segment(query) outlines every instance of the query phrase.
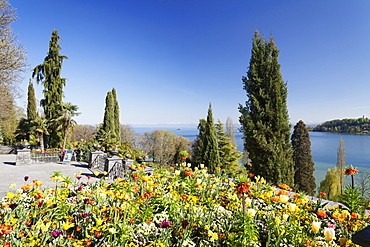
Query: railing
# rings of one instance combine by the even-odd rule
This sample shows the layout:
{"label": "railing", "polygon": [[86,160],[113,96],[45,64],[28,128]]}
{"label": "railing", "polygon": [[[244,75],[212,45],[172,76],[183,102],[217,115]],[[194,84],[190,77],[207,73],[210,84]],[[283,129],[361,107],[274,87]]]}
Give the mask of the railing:
{"label": "railing", "polygon": [[90,165],[92,169],[96,169],[102,171],[104,171],[105,164],[106,154],[98,154],[91,163]]}
{"label": "railing", "polygon": [[109,170],[107,176],[109,177],[107,178],[115,179],[119,177],[119,178],[123,178],[124,176],[124,171],[123,173],[124,168],[124,164],[123,166],[122,162],[115,162],[111,169]]}

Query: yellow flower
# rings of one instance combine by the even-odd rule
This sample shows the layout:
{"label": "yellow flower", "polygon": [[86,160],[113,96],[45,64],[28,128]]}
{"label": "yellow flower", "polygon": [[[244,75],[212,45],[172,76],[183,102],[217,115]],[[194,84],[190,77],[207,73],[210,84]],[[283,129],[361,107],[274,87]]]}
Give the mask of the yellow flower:
{"label": "yellow flower", "polygon": [[96,177],[99,176],[100,172],[96,171],[93,173]]}
{"label": "yellow flower", "polygon": [[9,188],[12,188],[16,186],[16,184],[14,183],[10,185]]}
{"label": "yellow flower", "polygon": [[326,240],[329,241],[333,241],[335,238],[335,230],[332,228],[325,228],[324,231],[324,235]]}
{"label": "yellow flower", "polygon": [[13,193],[12,192],[8,192],[6,195],[7,200],[8,199],[11,199],[15,197],[16,195]]}
{"label": "yellow flower", "polygon": [[296,211],[297,208],[296,204],[292,203],[289,203],[288,206],[289,211],[293,212]]}
{"label": "yellow flower", "polygon": [[101,225],[104,221],[103,219],[96,219],[96,223],[97,225]]}
{"label": "yellow flower", "polygon": [[68,229],[73,227],[76,225],[73,223],[65,222],[67,223],[62,223],[62,225],[64,230],[68,230]]}
{"label": "yellow flower", "polygon": [[312,224],[312,229],[316,234],[319,230],[322,222],[313,221]]}
{"label": "yellow flower", "polygon": [[217,241],[218,240],[218,236],[216,232],[215,233],[210,230],[208,230],[208,236],[210,237],[210,241],[212,241],[212,242],[216,240]]}
{"label": "yellow flower", "polygon": [[252,202],[252,199],[248,198],[246,198],[245,201],[245,206],[250,207]]}
{"label": "yellow flower", "polygon": [[256,210],[254,209],[249,208],[248,210],[247,208],[247,214],[250,218],[251,217],[255,216],[256,212]]}
{"label": "yellow flower", "polygon": [[34,182],[33,180],[33,184],[36,186],[41,187],[42,185],[42,181],[35,180]]}
{"label": "yellow flower", "polygon": [[284,203],[288,202],[289,198],[288,196],[284,195],[280,195],[280,202]]}

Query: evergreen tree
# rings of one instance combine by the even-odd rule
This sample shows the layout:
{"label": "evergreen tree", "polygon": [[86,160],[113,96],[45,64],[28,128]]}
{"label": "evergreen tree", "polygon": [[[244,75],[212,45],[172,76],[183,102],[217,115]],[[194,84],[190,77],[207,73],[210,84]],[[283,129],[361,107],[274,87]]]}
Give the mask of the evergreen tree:
{"label": "evergreen tree", "polygon": [[209,104],[209,107],[207,117],[207,121],[205,127],[204,144],[203,155],[203,164],[207,167],[210,172],[214,172],[215,171],[215,167],[219,167],[221,165],[220,162],[218,148],[217,138],[216,134],[216,130],[213,117],[211,104]]}
{"label": "evergreen tree", "polygon": [[34,88],[33,84],[30,79],[28,89],[28,95],[27,112],[27,118],[28,120],[32,120],[38,117],[37,113],[36,104],[36,100]]}
{"label": "evergreen tree", "polygon": [[199,120],[198,129],[198,133],[197,137],[194,141],[192,145],[192,149],[193,153],[192,158],[192,163],[195,165],[204,164],[203,161],[204,144],[205,134],[206,127],[207,123],[205,119],[201,119]]}
{"label": "evergreen tree", "polygon": [[309,195],[314,195],[316,187],[315,178],[313,173],[315,169],[314,168],[314,164],[312,160],[311,150],[311,146],[310,137],[306,126],[301,119],[294,127],[294,131],[291,137],[292,144],[293,150],[293,157],[295,174],[294,175],[295,186],[294,187],[295,191],[301,191],[305,192]]}
{"label": "evergreen tree", "polygon": [[215,167],[219,167],[221,166],[218,148],[218,144],[217,139],[216,130],[213,118],[211,105],[210,103],[208,111],[207,120],[203,119],[200,119],[198,127],[199,133],[192,147],[193,151],[193,161],[196,165],[203,164],[207,167],[210,172],[215,172]]}
{"label": "evergreen tree", "polygon": [[[41,101],[41,105],[42,105],[44,109],[45,119],[48,121],[54,120],[58,118],[62,115],[62,107],[63,87],[65,86],[66,82],[65,78],[61,78],[61,73],[63,60],[68,58],[67,57],[59,54],[61,48],[58,41],[62,39],[58,35],[58,30],[53,30],[49,44],[49,50],[47,55],[45,58],[43,63],[35,67],[33,71],[32,77],[36,77],[36,82],[44,84],[44,97]],[[50,136],[49,135],[50,146],[56,147],[60,145],[62,140],[62,135],[54,128],[49,130]]]}
{"label": "evergreen tree", "polygon": [[116,138],[115,133],[114,114],[114,105],[113,96],[111,91],[108,91],[106,96],[105,105],[105,110],[102,128],[106,134],[107,133],[111,138]]}
{"label": "evergreen tree", "polygon": [[229,175],[235,175],[237,172],[240,165],[238,161],[242,156],[242,152],[238,151],[237,150],[236,146],[232,144],[231,138],[228,137],[228,134],[225,129],[223,124],[219,119],[216,125],[216,130],[219,154],[221,167],[223,171],[227,173]]}
{"label": "evergreen tree", "polygon": [[282,77],[278,60],[279,51],[272,37],[267,42],[256,30],[253,40],[252,56],[251,57],[247,77],[243,77],[244,87],[246,91],[248,99],[245,106],[239,105],[241,129],[244,135],[244,147],[249,153],[249,157],[252,162],[251,172],[255,174],[260,175],[270,182],[277,184],[285,183],[289,185],[293,185],[294,173],[294,164],[292,158],[292,150],[290,140],[290,129],[289,118],[287,108],[287,86]]}
{"label": "evergreen tree", "polygon": [[114,124],[115,136],[118,142],[120,142],[121,135],[120,130],[121,132],[120,123],[120,114],[119,105],[118,103],[117,96],[115,88],[113,88],[112,91],[112,97],[114,102],[113,103],[113,114]]}
{"label": "evergreen tree", "polygon": [[338,173],[340,184],[340,189],[342,195],[344,187],[345,181],[344,175],[346,164],[346,156],[345,154],[346,148],[345,148],[343,139],[340,136],[340,138],[337,151],[337,162],[336,166],[338,167]]}

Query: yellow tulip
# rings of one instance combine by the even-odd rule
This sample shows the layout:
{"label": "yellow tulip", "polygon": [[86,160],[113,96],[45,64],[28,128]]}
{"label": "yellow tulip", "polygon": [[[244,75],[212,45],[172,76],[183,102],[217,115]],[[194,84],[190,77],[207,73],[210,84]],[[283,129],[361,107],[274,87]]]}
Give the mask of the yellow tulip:
{"label": "yellow tulip", "polygon": [[284,203],[288,202],[289,198],[288,196],[284,195],[280,195],[280,202]]}
{"label": "yellow tulip", "polygon": [[313,221],[312,224],[312,228],[313,232],[317,233],[319,230],[322,222]]}
{"label": "yellow tulip", "polygon": [[328,241],[333,241],[335,238],[335,230],[332,228],[325,228],[324,231],[325,239]]}

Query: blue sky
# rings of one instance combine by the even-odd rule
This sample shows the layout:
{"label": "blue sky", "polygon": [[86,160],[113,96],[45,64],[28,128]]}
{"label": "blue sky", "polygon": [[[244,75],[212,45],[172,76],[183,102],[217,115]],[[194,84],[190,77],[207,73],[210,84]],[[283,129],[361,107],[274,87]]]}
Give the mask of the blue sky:
{"label": "blue sky", "polygon": [[[247,74],[253,34],[256,29],[267,38],[272,34],[280,51],[279,61],[284,80],[288,82],[288,108],[290,121],[294,124],[301,119],[308,124],[319,123],[336,118],[355,118],[370,115],[370,1],[366,0],[328,0],[324,1],[270,0],[249,1],[241,0],[67,0],[60,1],[54,0],[10,0],[11,5],[16,8],[19,18],[12,27],[27,50],[30,67],[21,86],[25,93],[19,104],[25,108],[27,86],[32,68],[43,62],[47,52],[51,33],[55,27],[63,39],[61,43],[61,54],[69,57],[63,64],[62,76],[67,79],[64,101],[78,105],[81,113],[76,119],[79,124],[99,124],[103,118],[106,93],[114,87],[117,91],[121,114],[121,123],[135,125],[143,124],[198,123],[199,118],[206,118],[209,101],[212,103],[214,118],[225,122],[229,115],[236,124],[239,117],[238,104],[247,101],[241,78]],[[36,85],[36,98],[42,99],[42,85]]]}

